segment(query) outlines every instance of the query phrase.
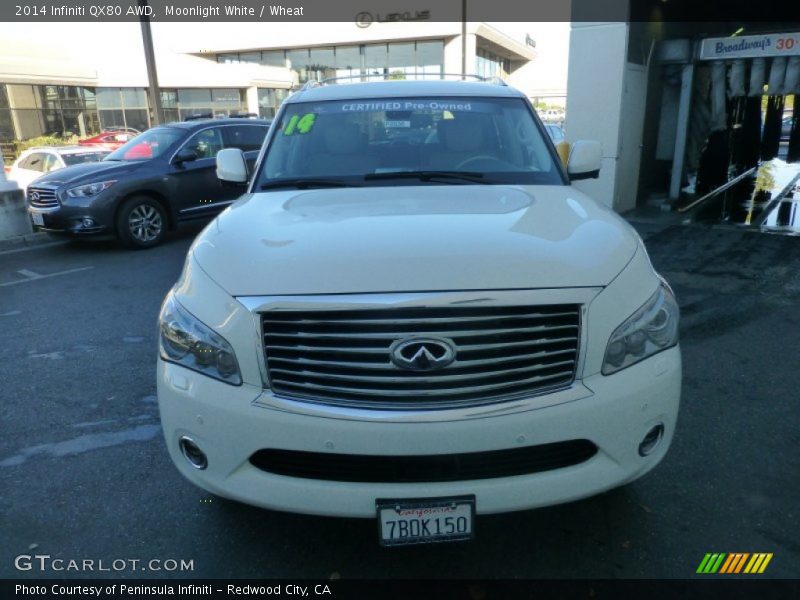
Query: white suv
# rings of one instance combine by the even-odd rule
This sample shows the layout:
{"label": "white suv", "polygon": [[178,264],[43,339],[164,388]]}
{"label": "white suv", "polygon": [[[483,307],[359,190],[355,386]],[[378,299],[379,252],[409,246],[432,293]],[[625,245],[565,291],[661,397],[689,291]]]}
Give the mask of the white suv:
{"label": "white suv", "polygon": [[677,306],[669,286],[654,272],[640,237],[620,217],[569,185],[571,180],[598,175],[601,152],[596,142],[576,142],[564,170],[544,129],[524,95],[510,87],[485,83],[389,81],[313,87],[292,95],[280,108],[251,177],[239,150],[222,150],[217,157],[218,176],[227,182],[249,182],[248,192],[200,233],[189,252],[182,275],[165,300],[160,317],[158,392],[163,429],[171,458],[187,479],[215,494],[272,509],[322,515],[378,518],[381,543],[389,545],[470,538],[476,515],[526,509],[574,500],[626,484],[650,470],[665,456],[675,429],[681,385]]}

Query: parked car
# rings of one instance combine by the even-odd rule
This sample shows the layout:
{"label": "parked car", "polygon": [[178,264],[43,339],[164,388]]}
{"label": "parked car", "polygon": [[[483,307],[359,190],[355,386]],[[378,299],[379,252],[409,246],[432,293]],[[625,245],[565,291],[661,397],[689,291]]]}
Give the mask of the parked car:
{"label": "parked car", "polygon": [[79,141],[78,144],[82,146],[97,146],[113,150],[117,149],[135,137],[140,133],[138,130],[130,129],[118,130],[105,131],[95,136],[85,139]]}
{"label": "parked car", "polygon": [[565,135],[564,131],[562,127],[558,125],[550,123],[546,123],[544,126],[548,134],[553,141],[554,144],[557,144],[565,140]]}
{"label": "parked car", "polygon": [[[677,305],[670,287],[653,269],[641,239],[622,218],[570,185],[570,181],[598,176],[602,154],[599,142],[575,141],[565,169],[524,94],[505,85],[459,81],[390,81],[306,87],[283,102],[256,169],[251,172],[241,151],[226,148],[217,155],[218,177],[235,185],[249,181],[248,192],[205,229],[190,248],[181,277],[166,298],[161,309],[157,385],[162,428],[170,455],[182,475],[211,493],[271,509],[321,515],[377,518],[380,544],[389,545],[466,539],[475,533],[475,516],[568,502],[629,483],[653,469],[665,455],[674,433],[682,382]],[[416,122],[439,135],[401,136],[396,145],[383,143],[392,131],[413,128]]]}
{"label": "parked car", "polygon": [[14,181],[21,189],[26,190],[31,183],[45,174],[62,169],[69,166],[98,162],[108,155],[110,151],[93,148],[88,148],[77,146],[42,146],[24,150],[7,171],[7,178]]}
{"label": "parked car", "polygon": [[564,110],[549,108],[551,109],[546,109],[539,112],[540,116],[543,121],[550,122],[563,122],[565,115]]}
{"label": "parked car", "polygon": [[169,124],[152,128],[134,138],[110,154],[101,163],[81,165],[55,173],[49,173],[28,190],[28,209],[34,224],[46,230],[68,233],[73,235],[114,234],[127,245],[140,248],[155,246],[163,240],[168,229],[176,227],[180,222],[211,217],[229,205],[242,191],[240,187],[223,185],[215,176],[215,155],[222,148],[235,148],[244,152],[250,166],[254,163],[269,126],[269,121],[248,119],[213,119]]}

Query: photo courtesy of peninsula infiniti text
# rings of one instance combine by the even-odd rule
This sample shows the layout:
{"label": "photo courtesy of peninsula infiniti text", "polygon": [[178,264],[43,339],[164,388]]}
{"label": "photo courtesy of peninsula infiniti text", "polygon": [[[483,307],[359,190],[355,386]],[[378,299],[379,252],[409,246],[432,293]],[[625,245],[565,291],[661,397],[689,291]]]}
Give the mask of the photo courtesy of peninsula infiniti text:
{"label": "photo courtesy of peninsula infiniti text", "polygon": [[437,80],[307,84],[283,103],[252,169],[239,149],[221,149],[216,158],[217,177],[245,193],[202,231],[189,250],[182,274],[163,302],[159,318],[158,397],[163,430],[170,456],[183,476],[212,494],[269,509],[319,515],[376,519],[379,544],[393,545],[463,540],[475,537],[481,515],[530,509],[584,498],[632,482],[654,468],[666,454],[674,434],[682,389],[677,307],[671,287],[654,271],[640,236],[616,214],[571,185],[571,181],[598,176],[602,153],[597,141],[573,141],[565,166],[525,95],[501,82]]}

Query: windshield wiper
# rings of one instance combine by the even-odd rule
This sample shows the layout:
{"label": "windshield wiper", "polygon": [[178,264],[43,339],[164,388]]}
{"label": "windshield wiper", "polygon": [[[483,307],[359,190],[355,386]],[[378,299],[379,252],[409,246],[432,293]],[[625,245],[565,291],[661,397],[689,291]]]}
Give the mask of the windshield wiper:
{"label": "windshield wiper", "polygon": [[411,178],[418,179],[422,181],[430,181],[438,179],[453,180],[459,180],[474,183],[488,183],[483,179],[484,175],[478,172],[460,171],[432,170],[424,171],[397,171],[366,174],[363,179],[368,180],[399,179],[407,179]]}
{"label": "windshield wiper", "polygon": [[302,178],[272,180],[260,185],[260,190],[287,187],[292,187],[300,189],[306,189],[314,187],[330,188],[335,187],[353,187],[359,185],[342,180],[332,179]]}

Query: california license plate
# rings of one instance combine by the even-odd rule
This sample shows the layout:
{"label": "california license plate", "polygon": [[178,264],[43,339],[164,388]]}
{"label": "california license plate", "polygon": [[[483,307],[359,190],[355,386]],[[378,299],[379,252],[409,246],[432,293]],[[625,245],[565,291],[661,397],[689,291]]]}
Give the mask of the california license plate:
{"label": "california license plate", "polygon": [[387,499],[377,499],[376,506],[378,519],[380,544],[384,546],[405,545],[467,540],[474,537],[475,496],[462,496],[451,498],[412,499],[391,500]]}
{"label": "california license plate", "polygon": [[32,212],[31,215],[33,224],[37,226],[44,226],[44,222],[42,213],[38,213]]}

